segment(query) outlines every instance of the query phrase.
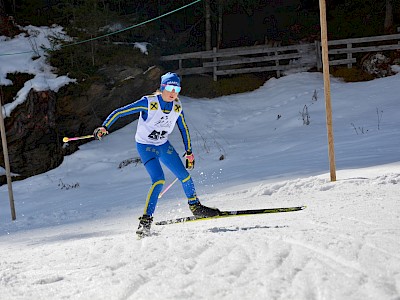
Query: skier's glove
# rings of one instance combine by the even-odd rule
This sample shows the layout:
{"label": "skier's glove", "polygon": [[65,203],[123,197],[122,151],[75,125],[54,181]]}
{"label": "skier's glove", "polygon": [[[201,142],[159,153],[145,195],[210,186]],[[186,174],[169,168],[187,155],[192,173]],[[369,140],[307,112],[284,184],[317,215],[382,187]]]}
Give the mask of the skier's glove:
{"label": "skier's glove", "polygon": [[186,165],[186,169],[191,170],[194,168],[195,160],[194,156],[192,152],[193,151],[187,150],[189,151],[186,151],[185,155]]}
{"label": "skier's glove", "polygon": [[107,135],[108,133],[107,128],[103,126],[96,128],[93,133],[95,139],[97,140],[101,140],[103,136]]}

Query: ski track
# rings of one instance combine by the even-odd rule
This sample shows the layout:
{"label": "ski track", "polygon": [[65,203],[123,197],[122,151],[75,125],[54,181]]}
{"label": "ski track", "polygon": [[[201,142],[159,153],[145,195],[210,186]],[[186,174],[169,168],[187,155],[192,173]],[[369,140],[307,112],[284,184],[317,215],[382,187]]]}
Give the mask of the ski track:
{"label": "ski track", "polygon": [[[394,228],[386,224],[393,224],[393,218],[399,219],[399,208],[385,202],[386,194],[397,188],[400,180],[400,174],[389,174],[373,178],[355,178],[332,183],[318,177],[291,180],[281,183],[263,184],[245,188],[233,193],[219,194],[217,198],[233,198],[237,204],[242,201],[250,206],[265,205],[266,198],[270,207],[309,204],[305,211],[161,226],[154,226],[154,232],[151,237],[138,240],[133,236],[136,220],[112,220],[87,229],[83,225],[65,226],[51,230],[45,235],[29,238],[29,232],[23,233],[16,240],[6,236],[5,241],[0,243],[1,252],[11,253],[15,251],[22,253],[16,259],[11,256],[0,260],[0,299],[38,299],[42,298],[61,299],[228,299],[236,298],[248,299],[400,299],[400,255],[398,254],[400,227]],[[370,185],[379,186],[378,190],[367,190]],[[382,210],[390,212],[386,214],[387,218],[380,218]],[[352,207],[358,207],[359,211],[355,215]],[[358,201],[364,201],[365,205],[360,206]],[[27,285],[22,289],[17,289],[21,285]],[[363,286],[359,290],[353,286]],[[346,189],[351,184],[353,189]],[[306,202],[298,203],[299,199]]]}

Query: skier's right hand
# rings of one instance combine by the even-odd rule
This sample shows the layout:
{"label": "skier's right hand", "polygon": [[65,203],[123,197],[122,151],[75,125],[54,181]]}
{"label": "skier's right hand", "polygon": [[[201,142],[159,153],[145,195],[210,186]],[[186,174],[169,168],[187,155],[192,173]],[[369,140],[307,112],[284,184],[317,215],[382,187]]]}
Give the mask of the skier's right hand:
{"label": "skier's right hand", "polygon": [[103,126],[96,128],[93,133],[95,139],[97,140],[101,140],[103,136],[107,135],[108,133],[107,128]]}
{"label": "skier's right hand", "polygon": [[194,168],[195,160],[194,156],[192,152],[193,151],[187,150],[185,154],[186,168],[186,169],[191,170]]}

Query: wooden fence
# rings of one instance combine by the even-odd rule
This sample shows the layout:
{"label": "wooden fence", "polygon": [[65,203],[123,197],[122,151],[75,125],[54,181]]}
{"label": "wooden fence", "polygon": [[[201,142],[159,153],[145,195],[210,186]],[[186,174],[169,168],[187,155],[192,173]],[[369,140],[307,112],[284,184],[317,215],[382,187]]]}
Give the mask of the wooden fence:
{"label": "wooden fence", "polygon": [[[267,45],[260,45],[248,47],[242,47],[223,49],[188,53],[165,56],[161,56],[161,61],[176,61],[178,66],[174,71],[181,75],[206,74],[212,74],[215,81],[217,81],[218,76],[227,75],[248,73],[265,72],[271,71],[276,72],[276,76],[280,77],[282,71],[289,71],[301,70],[306,71],[313,68],[322,69],[321,43],[317,41],[313,43],[276,47],[271,47]],[[357,63],[356,53],[400,50],[400,34],[387,35],[348,39],[334,40],[328,42],[329,54],[329,61],[330,65],[346,65],[350,69],[353,64]]]}

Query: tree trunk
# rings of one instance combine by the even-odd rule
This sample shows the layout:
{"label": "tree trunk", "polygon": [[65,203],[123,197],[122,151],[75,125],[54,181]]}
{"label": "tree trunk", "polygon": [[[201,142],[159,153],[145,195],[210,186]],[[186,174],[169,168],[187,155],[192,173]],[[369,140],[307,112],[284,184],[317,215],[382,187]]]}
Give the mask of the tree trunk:
{"label": "tree trunk", "polygon": [[205,33],[206,39],[205,43],[206,51],[210,50],[212,49],[211,38],[211,15],[210,0],[205,0]]}
{"label": "tree trunk", "polygon": [[5,16],[6,14],[4,2],[4,0],[0,0],[0,16]]}
{"label": "tree trunk", "polygon": [[386,10],[384,24],[384,32],[387,33],[393,33],[394,26],[393,21],[393,11],[392,0],[386,0]]}
{"label": "tree trunk", "polygon": [[217,41],[217,48],[219,49],[221,48],[222,40],[223,22],[223,5],[220,0],[218,3],[218,24]]}

